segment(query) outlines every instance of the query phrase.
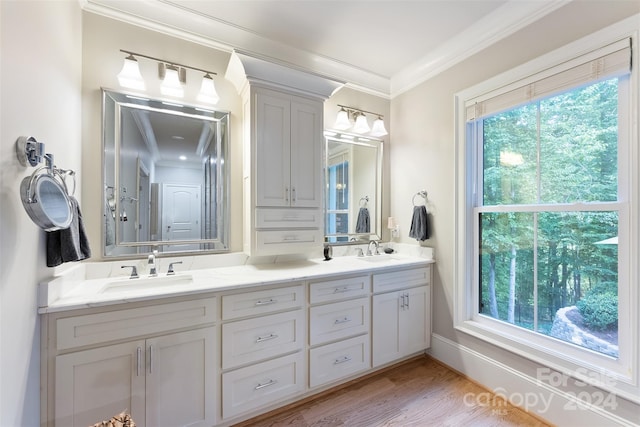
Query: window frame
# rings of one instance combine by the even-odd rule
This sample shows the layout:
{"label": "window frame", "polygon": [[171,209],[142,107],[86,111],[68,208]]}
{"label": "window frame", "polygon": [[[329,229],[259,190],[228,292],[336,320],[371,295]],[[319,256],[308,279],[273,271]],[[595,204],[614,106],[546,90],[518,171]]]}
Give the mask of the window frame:
{"label": "window frame", "polygon": [[[637,284],[640,277],[638,263],[630,261],[639,259],[640,177],[638,170],[640,151],[638,144],[638,114],[639,80],[637,68],[638,60],[638,33],[637,20],[629,18],[460,92],[454,96],[456,160],[455,184],[456,192],[455,223],[456,229],[454,269],[454,328],[543,365],[604,389],[640,404],[639,346],[637,338],[640,334],[639,318],[640,294]],[[619,250],[619,314],[619,358],[617,359],[480,314],[478,309],[479,287],[478,254],[479,240],[475,229],[478,207],[475,203],[479,186],[480,148],[472,144],[473,134],[479,126],[468,126],[467,121],[467,102],[488,93],[500,93],[535,75],[545,73],[557,66],[599,49],[624,37],[630,37],[632,42],[632,70],[628,78],[622,79],[620,85],[626,85],[628,96],[620,100],[619,143],[619,197],[615,205],[619,207],[620,244]]]}

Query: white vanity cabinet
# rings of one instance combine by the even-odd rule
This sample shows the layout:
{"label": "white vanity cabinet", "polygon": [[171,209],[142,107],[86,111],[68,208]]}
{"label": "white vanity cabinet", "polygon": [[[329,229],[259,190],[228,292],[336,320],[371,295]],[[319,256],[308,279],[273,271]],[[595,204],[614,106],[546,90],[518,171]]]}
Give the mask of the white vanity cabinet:
{"label": "white vanity cabinet", "polygon": [[304,354],[306,318],[305,314],[304,285],[301,283],[296,285],[227,295],[222,296],[222,386],[222,419],[227,420],[259,408],[270,405],[304,391],[305,358]]}
{"label": "white vanity cabinet", "polygon": [[370,302],[371,279],[369,274],[357,276],[312,282],[309,285],[310,300],[309,317],[309,387],[312,388],[345,378],[370,368]]}
{"label": "white vanity cabinet", "polygon": [[378,273],[373,275],[372,317],[373,321],[372,330],[373,364],[374,368],[402,358],[426,349],[430,346],[431,328],[431,267],[422,267],[385,273]]}
{"label": "white vanity cabinet", "polygon": [[49,332],[45,340],[49,349],[45,357],[46,374],[49,379],[46,402],[50,405],[43,408],[50,416],[48,424],[58,426],[88,426],[110,418],[124,411],[130,414],[138,426],[210,426],[216,423],[216,367],[215,298],[196,300],[65,317],[50,314],[45,326]]}

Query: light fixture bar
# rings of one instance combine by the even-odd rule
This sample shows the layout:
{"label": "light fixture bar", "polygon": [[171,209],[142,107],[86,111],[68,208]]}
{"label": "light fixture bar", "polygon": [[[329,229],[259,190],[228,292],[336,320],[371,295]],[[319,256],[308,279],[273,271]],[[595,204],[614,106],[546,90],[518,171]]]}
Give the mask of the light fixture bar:
{"label": "light fixture bar", "polygon": [[356,112],[365,113],[377,116],[381,118],[385,117],[381,114],[374,112],[364,110],[339,104],[337,106],[342,108],[346,110],[350,113],[352,114]]}
{"label": "light fixture bar", "polygon": [[120,49],[121,52],[138,57],[142,57],[148,59],[153,60],[157,62],[162,62],[172,66],[186,68],[193,70],[202,72],[206,74],[210,74],[217,75],[217,73],[212,71],[207,70],[195,67],[174,62],[142,54],[133,52],[126,50]]}

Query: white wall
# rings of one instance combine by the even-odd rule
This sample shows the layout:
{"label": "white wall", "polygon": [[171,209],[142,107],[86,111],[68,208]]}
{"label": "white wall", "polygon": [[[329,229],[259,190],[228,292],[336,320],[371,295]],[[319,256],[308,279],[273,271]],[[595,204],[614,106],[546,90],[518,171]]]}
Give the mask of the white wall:
{"label": "white wall", "polygon": [[[401,226],[401,242],[416,244],[415,240],[409,239],[406,232],[410,225],[412,209],[411,196],[422,189],[428,190],[428,207],[433,216],[433,236],[423,245],[435,247],[436,259],[434,281],[433,307],[434,355],[449,357],[443,362],[453,366],[480,382],[489,385],[490,381],[502,381],[505,386],[507,379],[488,378],[478,365],[468,365],[463,349],[485,356],[487,363],[501,363],[512,368],[515,375],[526,374],[535,376],[535,364],[491,345],[455,331],[453,327],[454,273],[454,240],[456,231],[454,213],[455,194],[454,189],[454,94],[458,92],[570,42],[640,12],[640,3],[628,1],[581,1],[572,2],[493,46],[392,100],[391,105],[391,122],[394,129],[390,163],[391,178],[391,213]],[[618,415],[639,422],[640,407],[619,399]],[[569,420],[578,414],[566,413],[565,424],[572,424]]]}
{"label": "white wall", "polygon": [[77,0],[59,1],[0,1],[0,8],[0,160],[0,427],[26,427],[39,425],[39,362],[40,344],[36,297],[38,281],[52,275],[53,269],[46,268],[45,253],[45,233],[32,223],[22,206],[18,190],[22,179],[34,170],[23,167],[17,161],[14,144],[19,135],[33,136],[46,144],[46,151],[54,154],[58,167],[75,170],[78,174],[80,188],[82,183],[80,126],[81,122],[81,12]]}

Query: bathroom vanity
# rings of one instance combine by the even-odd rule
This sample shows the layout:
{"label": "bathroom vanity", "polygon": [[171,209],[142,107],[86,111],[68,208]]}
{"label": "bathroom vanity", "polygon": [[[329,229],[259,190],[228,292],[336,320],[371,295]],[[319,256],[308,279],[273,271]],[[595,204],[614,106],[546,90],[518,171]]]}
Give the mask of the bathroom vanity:
{"label": "bathroom vanity", "polygon": [[88,426],[124,411],[130,413],[138,426],[172,425],[177,426],[228,426],[315,394],[420,353],[430,346],[431,327],[432,259],[394,254],[365,257],[343,256],[327,262],[317,259],[293,262],[197,269],[154,278],[102,277],[79,272],[41,284],[42,344],[42,382],[41,417],[43,426]]}

